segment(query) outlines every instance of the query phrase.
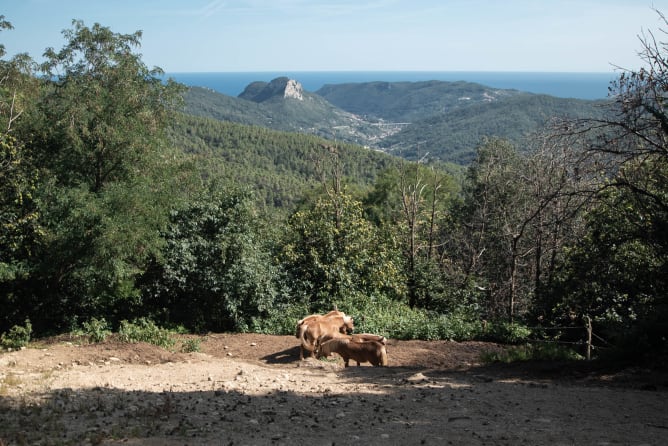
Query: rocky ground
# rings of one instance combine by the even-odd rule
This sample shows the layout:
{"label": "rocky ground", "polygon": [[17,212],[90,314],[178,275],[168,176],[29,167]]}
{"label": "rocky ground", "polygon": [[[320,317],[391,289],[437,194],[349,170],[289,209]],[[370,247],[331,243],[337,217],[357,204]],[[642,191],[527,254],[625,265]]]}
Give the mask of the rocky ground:
{"label": "rocky ground", "polygon": [[250,334],[212,334],[202,338],[199,353],[172,352],[147,344],[126,344],[109,341],[99,344],[81,344],[65,338],[50,339],[18,352],[0,353],[0,445],[269,445],[342,445],[353,444],[376,445],[661,445],[668,444],[668,374],[636,367],[610,371],[584,364],[537,363],[514,365],[482,365],[480,353],[502,348],[494,344],[390,340],[387,347],[390,367],[344,367],[340,359],[299,361],[298,341],[293,337]]}

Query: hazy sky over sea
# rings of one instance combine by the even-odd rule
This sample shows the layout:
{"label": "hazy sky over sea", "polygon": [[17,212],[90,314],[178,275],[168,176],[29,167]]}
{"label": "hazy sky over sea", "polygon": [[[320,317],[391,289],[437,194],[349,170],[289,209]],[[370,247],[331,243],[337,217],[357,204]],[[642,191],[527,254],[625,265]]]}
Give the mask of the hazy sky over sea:
{"label": "hazy sky over sea", "polygon": [[306,0],[0,0],[0,12],[16,29],[0,32],[0,42],[5,45],[8,56],[25,51],[38,61],[46,47],[62,48],[62,29],[71,28],[71,19],[81,19],[88,26],[99,23],[120,34],[143,30],[142,46],[139,50],[147,66],[158,66],[169,72],[234,71],[264,71],[371,70],[606,72],[613,71],[615,66],[637,70],[642,64],[637,54],[641,47],[638,36],[649,30],[665,41],[660,18],[654,8],[668,15],[668,0],[342,0],[338,1]]}

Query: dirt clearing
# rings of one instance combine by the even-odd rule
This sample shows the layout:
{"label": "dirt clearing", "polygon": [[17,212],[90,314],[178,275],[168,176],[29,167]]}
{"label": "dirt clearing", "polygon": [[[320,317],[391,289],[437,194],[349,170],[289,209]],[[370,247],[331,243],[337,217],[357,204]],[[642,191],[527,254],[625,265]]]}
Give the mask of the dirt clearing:
{"label": "dirt clearing", "polygon": [[147,344],[100,343],[80,346],[62,338],[17,352],[0,353],[0,446],[29,444],[140,445],[397,445],[668,445],[668,375],[634,367],[609,374],[585,364],[566,368],[557,363],[481,366],[480,353],[501,348],[495,344],[388,340],[389,368],[364,366],[344,368],[340,359],[299,361],[298,341],[294,337],[250,334],[213,334],[202,338],[199,353],[175,353]]}

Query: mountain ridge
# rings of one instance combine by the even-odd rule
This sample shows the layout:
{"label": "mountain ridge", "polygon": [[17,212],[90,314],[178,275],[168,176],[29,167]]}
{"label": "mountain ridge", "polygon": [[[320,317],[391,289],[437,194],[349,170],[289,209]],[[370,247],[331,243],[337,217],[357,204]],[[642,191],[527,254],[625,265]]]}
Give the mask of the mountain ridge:
{"label": "mountain ridge", "polygon": [[251,82],[237,98],[200,87],[190,87],[185,95],[186,113],[249,125],[256,125],[276,130],[311,134],[328,139],[351,143],[386,152],[409,159],[421,159],[427,151],[430,159],[463,164],[470,162],[477,146],[484,137],[501,137],[519,146],[527,135],[537,130],[553,117],[584,117],[597,115],[596,106],[604,101],[559,98],[509,89],[500,89],[463,81],[375,82],[328,84],[313,93],[304,90],[297,80],[286,77],[278,77],[269,82]]}

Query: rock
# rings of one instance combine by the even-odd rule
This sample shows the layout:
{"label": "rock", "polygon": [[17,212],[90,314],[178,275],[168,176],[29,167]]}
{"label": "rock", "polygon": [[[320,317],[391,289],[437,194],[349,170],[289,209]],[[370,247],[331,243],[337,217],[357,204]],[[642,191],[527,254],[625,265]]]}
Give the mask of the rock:
{"label": "rock", "polygon": [[303,94],[303,87],[298,81],[284,77],[279,77],[268,83],[259,81],[249,84],[239,96],[240,98],[260,103],[277,97],[281,97],[285,99],[295,99],[301,101],[304,99]]}

